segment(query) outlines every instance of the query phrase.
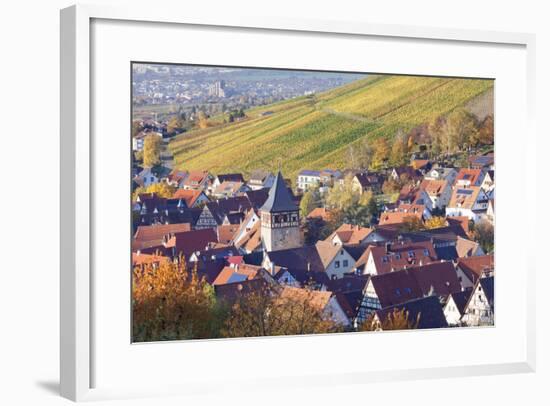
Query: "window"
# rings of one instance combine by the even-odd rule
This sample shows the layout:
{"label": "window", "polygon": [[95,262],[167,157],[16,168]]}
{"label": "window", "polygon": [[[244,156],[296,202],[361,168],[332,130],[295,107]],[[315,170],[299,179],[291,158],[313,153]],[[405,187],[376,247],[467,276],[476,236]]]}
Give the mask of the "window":
{"label": "window", "polygon": [[396,295],[399,296],[401,295],[400,289],[396,289],[395,292]]}
{"label": "window", "polygon": [[350,266],[349,265],[349,264],[348,260],[344,260],[343,262],[343,266],[346,267]]}
{"label": "window", "polygon": [[429,250],[428,249],[424,249],[424,254],[425,256],[429,256]]}
{"label": "window", "polygon": [[414,251],[408,251],[408,257],[410,258],[414,258],[415,256],[415,255]]}
{"label": "window", "polygon": [[340,261],[335,261],[335,268],[339,268],[340,266]]}
{"label": "window", "polygon": [[344,250],[341,250],[340,253],[340,255],[344,255]]}
{"label": "window", "polygon": [[400,253],[396,253],[395,256],[397,260],[401,259],[401,254]]}
{"label": "window", "polygon": [[383,263],[387,263],[389,260],[387,256],[383,256],[382,259],[382,261]]}

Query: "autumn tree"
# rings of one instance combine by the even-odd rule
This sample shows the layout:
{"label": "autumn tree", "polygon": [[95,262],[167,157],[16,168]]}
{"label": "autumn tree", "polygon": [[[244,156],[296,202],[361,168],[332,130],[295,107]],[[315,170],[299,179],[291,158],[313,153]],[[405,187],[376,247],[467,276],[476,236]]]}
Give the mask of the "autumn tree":
{"label": "autumn tree", "polygon": [[327,219],[321,230],[319,232],[319,236],[317,240],[324,240],[330,235],[339,227],[343,224],[344,220],[344,214],[342,210],[338,209],[331,209],[327,215]]}
{"label": "autumn tree", "polygon": [[160,164],[160,156],[162,140],[158,135],[153,134],[149,134],[144,138],[143,151],[143,166],[149,168]]}
{"label": "autumn tree", "polygon": [[447,221],[445,217],[443,216],[434,216],[426,220],[424,224],[426,229],[434,229],[444,227],[447,225]]}
{"label": "autumn tree", "polygon": [[415,146],[415,139],[414,135],[410,134],[412,135],[407,136],[407,148],[409,152],[413,151],[413,150]]}
{"label": "autumn tree", "polygon": [[486,145],[490,145],[494,144],[494,119],[493,115],[488,115],[480,124],[478,131],[479,132],[478,137],[479,143]]}
{"label": "autumn tree", "polygon": [[315,305],[314,292],[306,289],[299,289],[300,295],[283,295],[283,289],[276,289],[267,287],[261,290],[245,293],[239,296],[232,306],[221,333],[226,337],[246,337],[309,334],[335,332],[339,330],[338,326],[324,313],[323,309]]}
{"label": "autumn tree", "polygon": [[419,217],[410,215],[411,216],[405,216],[401,225],[401,230],[405,232],[410,232],[417,231],[425,229],[425,225]]}
{"label": "autumn tree", "polygon": [[394,308],[393,311],[387,314],[385,319],[379,321],[374,312],[358,327],[358,331],[379,331],[417,329],[419,324],[421,314],[419,312],[416,318],[411,319],[409,316],[409,312],[405,309],[400,309]]}
{"label": "autumn tree", "polygon": [[139,120],[135,120],[133,121],[132,122],[132,130],[131,128],[132,137],[135,137],[139,132],[143,130],[143,128],[140,121]]}
{"label": "autumn tree", "polygon": [[441,135],[443,148],[448,154],[462,149],[466,146],[473,146],[477,144],[478,133],[477,126],[477,119],[473,114],[463,109],[458,109],[449,114],[446,118],[443,125]]}
{"label": "autumn tree", "polygon": [[430,121],[428,127],[428,131],[430,135],[431,151],[432,157],[436,157],[440,155],[443,149],[442,135],[443,131],[444,119],[441,117],[436,117]]}
{"label": "autumn tree", "polygon": [[337,182],[329,189],[325,199],[328,206],[334,209],[344,210],[358,202],[360,195],[360,191],[354,188],[353,180],[354,176],[350,174],[344,178],[343,182]]}
{"label": "autumn tree", "polygon": [[208,122],[208,118],[205,112],[201,110],[201,111],[198,112],[197,124],[199,128],[204,129],[208,127],[209,126]]}
{"label": "autumn tree", "polygon": [[384,137],[378,137],[374,143],[374,149],[372,161],[371,166],[374,169],[379,169],[383,167],[390,157],[390,148],[387,141]]}
{"label": "autumn tree", "polygon": [[408,160],[408,140],[406,134],[400,129],[397,133],[394,139],[390,156],[390,163],[394,166],[398,167],[406,164]]}
{"label": "autumn tree", "polygon": [[318,190],[314,189],[308,189],[303,195],[300,202],[300,213],[301,217],[305,219],[310,212],[317,207],[319,207],[320,199]]}
{"label": "autumn tree", "polygon": [[343,222],[363,227],[369,226],[373,217],[378,214],[378,209],[375,198],[371,190],[362,193],[356,203],[346,208],[343,212]]}
{"label": "autumn tree", "polygon": [[474,224],[473,231],[474,239],[480,244],[484,251],[488,253],[493,252],[494,248],[494,227],[488,220],[482,220]]}
{"label": "autumn tree", "polygon": [[180,132],[184,129],[185,125],[185,121],[182,117],[181,115],[176,115],[171,118],[167,124],[167,131],[169,134],[173,134],[177,132]]}
{"label": "autumn tree", "polygon": [[406,173],[402,173],[397,180],[390,176],[383,184],[382,189],[383,193],[389,195],[395,193],[400,192],[402,188],[406,185],[411,183],[411,177]]}
{"label": "autumn tree", "polygon": [[134,190],[133,199],[135,201],[138,195],[148,193],[154,193],[163,198],[171,198],[176,191],[175,187],[164,182],[160,182],[158,183],[152,184],[146,187],[139,187]]}
{"label": "autumn tree", "polygon": [[339,182],[329,189],[326,199],[326,204],[332,209],[337,209],[336,213],[340,214],[342,222],[362,226],[366,226],[370,224],[371,218],[377,214],[377,208],[372,191],[364,191],[353,184],[353,175],[348,175],[343,182]]}
{"label": "autumn tree", "polygon": [[349,164],[349,168],[365,169],[365,170],[370,168],[372,163],[373,155],[373,149],[368,139],[364,138],[360,141],[349,146],[346,152],[346,160]]}
{"label": "autumn tree", "polygon": [[188,271],[185,265],[185,261],[181,260],[177,263],[170,262],[162,263],[157,266],[136,267],[133,271],[132,296],[132,322],[133,342],[140,342],[201,338],[212,338],[218,336],[221,322],[220,311],[217,305],[213,289],[204,279],[198,276],[196,270]]}

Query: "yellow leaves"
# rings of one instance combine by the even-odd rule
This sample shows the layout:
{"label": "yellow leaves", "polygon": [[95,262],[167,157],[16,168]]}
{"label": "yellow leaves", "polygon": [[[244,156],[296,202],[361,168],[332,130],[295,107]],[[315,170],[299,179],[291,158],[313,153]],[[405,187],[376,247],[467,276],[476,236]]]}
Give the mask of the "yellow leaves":
{"label": "yellow leaves", "polygon": [[282,296],[280,289],[267,290],[267,289],[241,296],[237,302],[232,306],[231,312],[224,325],[222,335],[226,337],[268,336],[325,333],[340,331],[338,327],[323,311],[319,306],[315,306],[314,292],[305,289],[300,291],[304,294],[297,296]]}
{"label": "yellow leaves", "polygon": [[425,229],[425,226],[420,218],[410,215],[412,216],[406,216],[403,218],[403,222],[401,226],[401,230],[404,231],[408,232],[417,231]]}
{"label": "yellow leaves", "polygon": [[387,141],[385,137],[380,137],[374,141],[374,154],[372,164],[373,169],[377,169],[381,168],[384,164],[390,157],[390,148]]}
{"label": "yellow leaves", "polygon": [[429,219],[425,221],[425,227],[428,229],[432,229],[444,227],[447,225],[447,221],[445,217],[439,216],[434,216]]}
{"label": "yellow leaves", "polygon": [[421,313],[418,313],[416,318],[412,320],[409,317],[409,312],[405,309],[398,310],[396,307],[392,312],[388,313],[385,319],[381,320],[373,313],[362,324],[358,329],[360,331],[379,331],[416,329],[419,324]]}
{"label": "yellow leaves", "polygon": [[144,138],[143,151],[143,166],[149,168],[159,164],[160,162],[160,155],[161,149],[162,139],[159,135],[155,134],[149,134]]}
{"label": "yellow leaves", "polygon": [[212,330],[212,314],[215,304],[215,299],[212,291],[206,288],[207,284],[205,280],[198,277],[195,269],[190,278],[184,260],[177,263],[165,263],[155,266],[136,267],[133,271],[132,297],[133,301],[133,341],[155,341],[171,339],[202,338],[210,338],[216,334]]}
{"label": "yellow leaves", "polygon": [[154,193],[163,198],[171,198],[176,190],[175,187],[163,182],[158,183],[149,185],[148,187],[139,187],[134,191],[133,200],[135,201],[139,194],[150,193]]}

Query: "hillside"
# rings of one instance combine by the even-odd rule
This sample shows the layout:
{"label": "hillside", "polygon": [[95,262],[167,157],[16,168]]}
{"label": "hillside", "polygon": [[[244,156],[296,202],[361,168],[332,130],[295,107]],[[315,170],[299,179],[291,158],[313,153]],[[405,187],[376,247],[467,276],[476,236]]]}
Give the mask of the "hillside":
{"label": "hillside", "polygon": [[[371,76],[314,96],[297,98],[248,110],[246,119],[242,121],[184,133],[170,143],[176,166],[183,169],[207,169],[214,173],[229,172],[242,172],[246,174],[257,168],[276,170],[280,158],[285,176],[294,179],[300,169],[346,168],[346,148],[364,138],[393,137],[399,128],[406,131],[459,107],[467,106],[476,99],[476,110],[481,96],[492,89],[494,81],[404,76]],[[262,112],[273,112],[262,116]]]}

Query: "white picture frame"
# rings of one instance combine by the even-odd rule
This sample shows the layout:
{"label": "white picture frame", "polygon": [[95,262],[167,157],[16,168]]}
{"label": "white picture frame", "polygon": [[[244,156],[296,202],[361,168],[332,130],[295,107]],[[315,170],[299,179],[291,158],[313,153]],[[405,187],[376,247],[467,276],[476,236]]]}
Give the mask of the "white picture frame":
{"label": "white picture frame", "polygon": [[[460,44],[479,43],[525,46],[527,58],[525,141],[527,153],[534,150],[536,143],[534,127],[534,89],[535,85],[534,56],[535,36],[524,33],[490,32],[468,30],[343,22],[268,18],[240,19],[229,19],[217,16],[187,16],[184,8],[163,9],[134,7],[124,8],[100,6],[76,5],[61,11],[61,248],[60,309],[61,395],[76,401],[90,399],[99,396],[108,397],[127,393],[128,389],[119,391],[94,389],[94,377],[90,372],[95,362],[92,338],[95,319],[91,316],[94,284],[92,274],[93,232],[91,134],[91,30],[93,20],[100,20],[178,24],[221,28],[242,27],[254,30],[274,30],[289,33],[343,34],[378,38],[405,38],[413,40],[434,40]],[[461,376],[535,371],[535,259],[532,255],[524,262],[527,279],[525,326],[525,358],[519,362],[412,369],[408,368],[383,371],[350,372],[344,376],[340,374],[305,377],[301,382],[305,385],[311,382],[367,382],[371,379],[379,380]],[[526,232],[534,232],[535,226],[532,219],[526,225]],[[535,164],[530,160],[523,169],[524,174]],[[184,393],[190,388],[182,386],[173,393]],[[152,393],[136,391],[138,395]],[[277,381],[265,380],[266,385]]]}

